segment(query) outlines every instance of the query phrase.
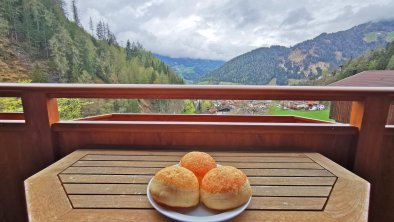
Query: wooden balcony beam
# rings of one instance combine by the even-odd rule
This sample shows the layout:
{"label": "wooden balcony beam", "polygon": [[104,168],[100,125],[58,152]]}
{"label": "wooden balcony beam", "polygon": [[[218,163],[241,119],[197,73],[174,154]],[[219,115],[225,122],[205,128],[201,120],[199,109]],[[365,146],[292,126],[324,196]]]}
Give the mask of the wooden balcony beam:
{"label": "wooden balcony beam", "polygon": [[383,140],[386,131],[385,126],[387,120],[391,99],[389,96],[369,96],[363,101],[354,101],[352,104],[352,108],[350,118],[350,124],[359,128],[359,134],[355,150],[355,154],[353,171],[360,176],[367,180],[372,184],[371,189],[371,202],[370,217],[374,222],[379,213],[379,209],[376,207],[379,201],[378,197],[379,197],[378,193],[382,191],[378,189],[382,184],[382,173],[386,170],[383,163],[388,158],[382,154],[384,154]]}
{"label": "wooden balcony beam", "polygon": [[244,100],[325,100],[361,101],[370,96],[388,96],[393,99],[394,97],[394,89],[391,87],[336,87],[278,86],[227,86],[188,85],[152,85],[118,84],[114,85],[108,84],[40,84],[0,84],[0,96],[13,94],[16,95],[25,91],[38,92],[44,93],[53,98],[112,98],[145,99],[221,99]]}
{"label": "wooden balcony beam", "polygon": [[48,98],[45,93],[37,92],[31,92],[27,91],[22,93],[22,102],[24,113],[26,128],[24,139],[23,138],[24,147],[29,147],[29,153],[28,158],[24,163],[28,165],[32,172],[30,173],[34,173],[55,161],[55,148],[53,135],[51,129],[52,124],[59,121],[59,116],[57,104],[57,100],[54,98]]}

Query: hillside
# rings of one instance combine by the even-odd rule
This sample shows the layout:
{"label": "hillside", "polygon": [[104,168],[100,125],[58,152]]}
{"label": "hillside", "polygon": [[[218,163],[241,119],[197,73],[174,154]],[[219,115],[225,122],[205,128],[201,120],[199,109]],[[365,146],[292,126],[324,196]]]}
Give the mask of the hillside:
{"label": "hillside", "polygon": [[371,50],[358,57],[349,60],[336,70],[329,74],[325,75],[318,79],[310,80],[305,80],[301,81],[294,85],[304,86],[323,85],[328,85],[332,83],[364,71],[371,70],[394,70],[394,41],[387,44],[386,48],[379,48]]}
{"label": "hillside", "polygon": [[381,48],[369,51],[366,53],[356,58],[352,59],[347,62],[339,69],[334,71],[331,76],[327,76],[326,78],[323,78],[318,82],[314,84],[322,84],[326,85],[332,83],[364,71],[371,70],[394,70],[394,42],[390,42],[385,48]]}
{"label": "hillside", "polygon": [[[58,83],[125,83],[183,84],[183,80],[165,64],[144,49],[140,43],[128,44],[126,48],[120,46],[117,41],[109,26],[101,21],[96,21],[96,25],[92,24],[88,33],[79,22],[78,11],[75,3],[72,8],[73,21],[70,21],[64,14],[65,3],[61,0],[36,0],[24,1],[2,0],[0,8],[0,82],[9,82],[24,81]],[[84,103],[81,112],[87,115],[92,115],[107,112],[137,112],[142,107],[139,101],[126,100],[122,101],[113,100],[107,101],[105,106],[100,106],[95,102]],[[151,101],[151,108],[157,107],[156,101]]]}
{"label": "hillside", "polygon": [[212,83],[227,82],[231,82],[245,84],[268,84],[273,82],[279,85],[284,85],[304,79],[317,79],[324,73],[332,72],[342,64],[348,60],[380,46],[384,46],[389,42],[394,41],[394,21],[381,21],[379,22],[371,22],[359,25],[347,30],[329,34],[324,33],[311,40],[307,40],[292,47],[275,46],[267,47],[263,47],[241,55],[225,63],[224,65],[202,77],[199,81],[208,81]]}
{"label": "hillside", "polygon": [[391,42],[384,48],[372,50],[356,58],[352,59],[347,62],[339,69],[332,73],[335,82],[336,81],[346,78],[352,75],[368,70],[394,70],[394,42]]}
{"label": "hillside", "polygon": [[218,68],[225,63],[225,61],[217,60],[200,59],[182,58],[174,58],[157,54],[153,54],[158,58],[169,66],[178,74],[188,81],[193,82],[197,80],[201,77],[209,72]]}

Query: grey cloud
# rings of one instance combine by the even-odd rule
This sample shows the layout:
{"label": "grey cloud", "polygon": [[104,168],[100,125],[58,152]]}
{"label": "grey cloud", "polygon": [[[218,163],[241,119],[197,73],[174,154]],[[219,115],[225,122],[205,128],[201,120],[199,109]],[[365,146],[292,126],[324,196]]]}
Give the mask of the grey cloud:
{"label": "grey cloud", "polygon": [[311,14],[306,8],[303,7],[298,9],[290,11],[287,16],[282,23],[282,25],[291,25],[298,24],[303,22],[307,22],[311,20],[313,20],[313,16]]}
{"label": "grey cloud", "polygon": [[119,41],[124,43],[128,40],[141,42],[149,50],[166,55],[177,57],[208,58],[213,59],[229,59],[258,47],[276,44],[288,46],[316,36],[323,32],[333,32],[343,30],[368,21],[387,18],[393,18],[394,0],[333,0],[327,1],[305,0],[258,0],[201,0],[197,1],[187,0],[77,0],[83,26],[87,28],[90,16],[96,23],[100,20],[106,21],[117,36]]}

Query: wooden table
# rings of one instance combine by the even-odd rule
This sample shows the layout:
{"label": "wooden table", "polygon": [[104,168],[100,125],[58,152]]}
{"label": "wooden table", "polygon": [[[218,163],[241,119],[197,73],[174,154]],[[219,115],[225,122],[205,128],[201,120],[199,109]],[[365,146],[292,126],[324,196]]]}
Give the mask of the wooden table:
{"label": "wooden table", "polygon": [[[67,156],[26,180],[25,184],[28,212],[30,221],[163,221],[168,220],[152,208],[146,196],[147,183],[157,171],[163,167],[176,164],[186,152],[148,151],[78,150]],[[367,221],[368,211],[369,190],[370,186],[368,182],[350,172],[318,153],[283,153],[261,152],[256,153],[244,152],[209,152],[219,164],[236,166],[247,174],[253,190],[253,198],[247,210],[233,220],[238,221]]]}

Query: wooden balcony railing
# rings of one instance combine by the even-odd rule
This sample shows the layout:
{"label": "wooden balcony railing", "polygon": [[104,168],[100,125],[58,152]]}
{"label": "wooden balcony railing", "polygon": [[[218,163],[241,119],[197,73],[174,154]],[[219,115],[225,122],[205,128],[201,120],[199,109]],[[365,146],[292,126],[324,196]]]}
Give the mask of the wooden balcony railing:
{"label": "wooden balcony railing", "polygon": [[[23,192],[23,180],[67,154],[77,149],[93,147],[98,148],[148,148],[165,149],[232,150],[269,150],[313,152],[319,152],[371,182],[372,186],[371,221],[390,221],[394,216],[391,210],[394,206],[394,193],[382,195],[379,190],[388,190],[394,188],[394,167],[392,163],[394,159],[394,127],[385,125],[390,104],[394,101],[394,88],[294,87],[250,86],[129,85],[90,85],[68,84],[0,84],[0,97],[22,97],[24,114],[0,114],[0,129],[0,174],[2,178],[0,185],[0,219],[7,221],[26,221]],[[141,114],[135,115],[113,114],[105,116],[74,121],[60,121],[57,105],[57,98],[114,98],[147,99],[215,99],[254,100],[310,100],[353,101],[350,124],[321,123],[313,121],[303,121],[294,117],[283,117],[277,121],[270,117],[230,116],[219,116],[147,115]]]}

